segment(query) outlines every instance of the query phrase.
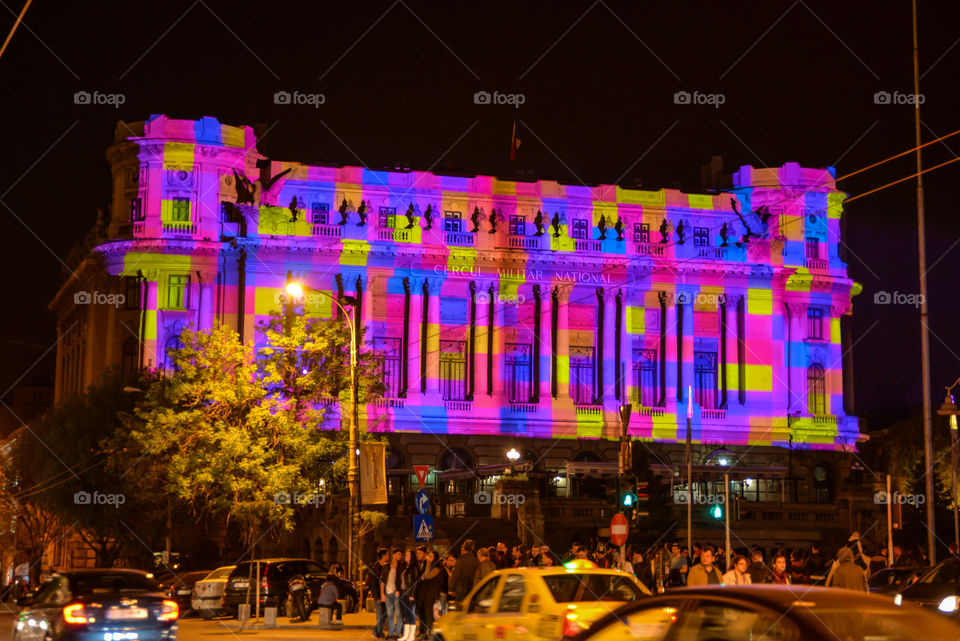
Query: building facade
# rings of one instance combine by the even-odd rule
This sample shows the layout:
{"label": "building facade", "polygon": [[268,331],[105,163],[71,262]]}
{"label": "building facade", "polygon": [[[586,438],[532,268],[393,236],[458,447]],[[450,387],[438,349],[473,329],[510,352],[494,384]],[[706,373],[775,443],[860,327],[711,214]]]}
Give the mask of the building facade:
{"label": "building facade", "polygon": [[564,509],[544,507],[553,499],[577,500],[568,462],[616,465],[621,429],[620,406],[632,405],[627,431],[668,467],[681,461],[689,408],[697,464],[714,465],[719,451],[772,471],[752,490],[742,481],[736,490],[750,502],[808,503],[826,482],[834,509],[846,473],[842,457],[862,438],[852,407],[849,317],[858,286],[848,276],[840,241],[843,200],[832,169],[740,167],[727,189],[704,193],[504,180],[487,176],[447,176],[426,172],[309,165],[268,159],[258,152],[252,128],[224,125],[209,117],[194,121],[155,116],[142,123],[119,123],[115,142],[106,153],[114,176],[112,205],[87,243],[90,252],[50,305],[59,320],[56,399],[85,390],[109,366],[129,375],[144,367],[165,367],[183,329],[224,323],[256,342],[257,324],[289,302],[283,288],[293,278],[307,291],[296,303],[320,318],[337,318],[342,314],[331,298],[355,297],[354,320],[377,356],[385,394],[360,412],[366,429],[390,435],[391,492],[401,514],[409,505],[412,464],[431,465],[431,486],[439,495],[460,497],[444,504],[446,518],[474,512],[466,497],[502,481],[509,449],[553,480],[556,497],[538,494],[540,529]]}

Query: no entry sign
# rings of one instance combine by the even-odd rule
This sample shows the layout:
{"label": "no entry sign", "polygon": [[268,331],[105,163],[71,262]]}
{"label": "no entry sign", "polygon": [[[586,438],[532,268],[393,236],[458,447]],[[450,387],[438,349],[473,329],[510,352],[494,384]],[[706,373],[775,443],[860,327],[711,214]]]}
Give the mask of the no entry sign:
{"label": "no entry sign", "polygon": [[626,542],[628,535],[628,523],[623,513],[617,513],[611,518],[610,533],[610,540],[613,545],[620,546]]}

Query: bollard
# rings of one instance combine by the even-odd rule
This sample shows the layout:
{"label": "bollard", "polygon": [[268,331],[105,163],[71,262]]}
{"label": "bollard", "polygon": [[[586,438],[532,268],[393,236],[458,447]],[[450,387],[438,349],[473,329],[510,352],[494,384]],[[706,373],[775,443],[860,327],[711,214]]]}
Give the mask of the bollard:
{"label": "bollard", "polygon": [[327,629],[331,628],[331,609],[326,607],[319,607],[318,610],[318,627],[323,629]]}
{"label": "bollard", "polygon": [[250,620],[250,604],[243,603],[238,605],[237,617],[238,621],[243,622]]}
{"label": "bollard", "polygon": [[277,628],[277,607],[272,606],[264,608],[264,628]]}

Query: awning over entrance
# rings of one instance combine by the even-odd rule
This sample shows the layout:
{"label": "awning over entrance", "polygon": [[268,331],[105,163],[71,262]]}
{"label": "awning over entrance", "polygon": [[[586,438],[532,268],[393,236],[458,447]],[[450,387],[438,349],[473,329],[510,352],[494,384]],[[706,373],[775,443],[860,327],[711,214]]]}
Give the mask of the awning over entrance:
{"label": "awning over entrance", "polygon": [[456,469],[439,472],[437,479],[441,481],[454,480],[460,480],[474,478],[481,478],[502,475],[508,472],[525,472],[530,471],[533,467],[533,463],[529,461],[524,462],[499,464],[479,466],[469,469]]}

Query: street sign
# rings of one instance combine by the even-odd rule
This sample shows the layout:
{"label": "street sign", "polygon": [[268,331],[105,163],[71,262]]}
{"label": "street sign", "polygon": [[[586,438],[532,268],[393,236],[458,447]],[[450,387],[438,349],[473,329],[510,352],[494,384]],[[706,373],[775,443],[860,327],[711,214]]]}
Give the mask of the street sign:
{"label": "street sign", "polygon": [[433,521],[431,515],[414,515],[414,536],[416,541],[421,542],[428,542],[432,541],[434,537],[433,532]]}
{"label": "street sign", "polygon": [[628,523],[624,513],[617,513],[611,518],[610,533],[610,540],[613,545],[618,546],[624,545],[628,536]]}
{"label": "street sign", "polygon": [[416,493],[415,502],[416,509],[420,515],[430,515],[430,498],[425,490],[421,489]]}
{"label": "street sign", "polygon": [[429,465],[414,465],[413,468],[417,478],[419,485],[420,489],[423,489],[426,481],[426,478],[429,472]]}

